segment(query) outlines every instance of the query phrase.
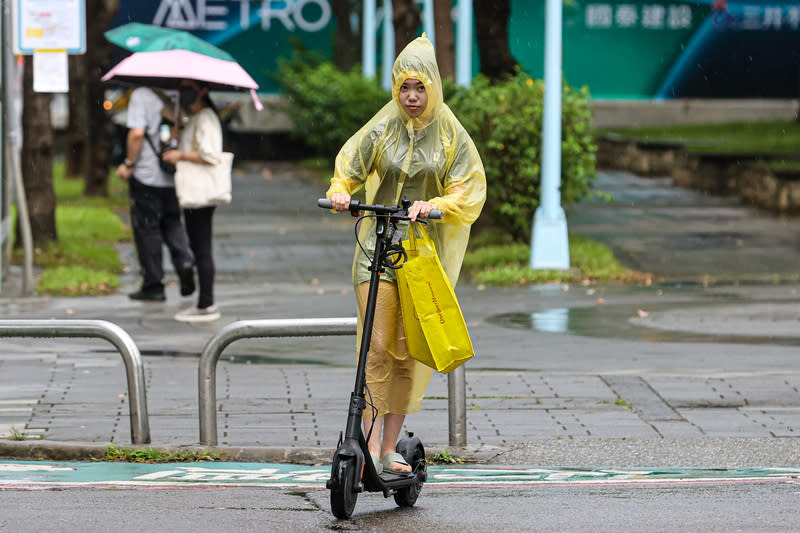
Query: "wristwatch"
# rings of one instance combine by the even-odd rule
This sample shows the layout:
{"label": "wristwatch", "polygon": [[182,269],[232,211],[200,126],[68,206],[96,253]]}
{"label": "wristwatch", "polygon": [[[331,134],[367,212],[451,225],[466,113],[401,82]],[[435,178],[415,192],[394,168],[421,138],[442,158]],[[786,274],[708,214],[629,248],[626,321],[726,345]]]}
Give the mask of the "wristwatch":
{"label": "wristwatch", "polygon": [[129,168],[133,168],[133,167],[135,164],[136,163],[131,161],[126,157],[123,162],[124,165]]}

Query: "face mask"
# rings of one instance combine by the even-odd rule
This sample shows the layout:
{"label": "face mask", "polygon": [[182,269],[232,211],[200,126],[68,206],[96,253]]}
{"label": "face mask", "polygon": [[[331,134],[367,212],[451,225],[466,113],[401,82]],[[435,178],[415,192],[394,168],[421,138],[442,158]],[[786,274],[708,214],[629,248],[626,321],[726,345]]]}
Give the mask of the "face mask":
{"label": "face mask", "polygon": [[179,93],[180,100],[180,104],[185,110],[197,99],[198,93],[197,91],[191,88],[182,88]]}

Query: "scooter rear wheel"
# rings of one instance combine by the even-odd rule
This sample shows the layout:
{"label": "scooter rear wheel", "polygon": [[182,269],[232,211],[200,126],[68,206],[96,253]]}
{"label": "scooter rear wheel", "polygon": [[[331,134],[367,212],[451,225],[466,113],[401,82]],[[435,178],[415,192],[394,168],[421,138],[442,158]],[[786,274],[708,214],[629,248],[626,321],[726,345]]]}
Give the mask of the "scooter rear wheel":
{"label": "scooter rear wheel", "polygon": [[348,459],[340,459],[338,463],[336,472],[337,482],[331,490],[330,501],[332,514],[337,518],[342,519],[349,519],[352,515],[357,499],[357,493],[353,491],[355,475],[355,458]]}
{"label": "scooter rear wheel", "polygon": [[[417,481],[406,487],[397,490],[394,496],[396,504],[401,507],[413,507],[422,489],[423,484],[421,481]],[[423,449],[417,445],[409,458],[404,452],[405,459],[412,468],[412,472],[415,478],[419,479],[419,472],[426,472],[426,461]]]}

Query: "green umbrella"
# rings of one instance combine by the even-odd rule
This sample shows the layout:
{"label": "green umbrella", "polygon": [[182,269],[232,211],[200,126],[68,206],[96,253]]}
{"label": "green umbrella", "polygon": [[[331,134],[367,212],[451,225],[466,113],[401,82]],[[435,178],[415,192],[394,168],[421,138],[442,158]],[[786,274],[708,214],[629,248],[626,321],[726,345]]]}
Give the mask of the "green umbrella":
{"label": "green umbrella", "polygon": [[105,36],[110,42],[133,52],[149,52],[181,49],[228,61],[235,61],[235,58],[226,52],[196,36],[188,32],[164,27],[132,22],[105,32]]}

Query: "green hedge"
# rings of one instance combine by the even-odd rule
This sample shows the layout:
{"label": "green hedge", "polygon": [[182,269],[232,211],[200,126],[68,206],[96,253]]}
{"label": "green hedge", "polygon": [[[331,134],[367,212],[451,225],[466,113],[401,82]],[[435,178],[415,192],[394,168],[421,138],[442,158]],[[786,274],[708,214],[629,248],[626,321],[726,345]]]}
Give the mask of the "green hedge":
{"label": "green hedge", "polygon": [[[513,239],[520,242],[529,242],[533,215],[539,204],[544,83],[521,72],[507,81],[492,86],[484,76],[477,76],[469,89],[456,90],[449,101],[449,105],[472,137],[482,158],[487,176],[487,200],[484,212],[495,224],[509,232]],[[591,128],[591,114],[588,104],[589,93],[586,87],[576,90],[564,84],[562,88],[562,168],[561,201],[566,205],[579,201],[587,195],[591,189],[596,175],[595,162],[596,146]]]}

